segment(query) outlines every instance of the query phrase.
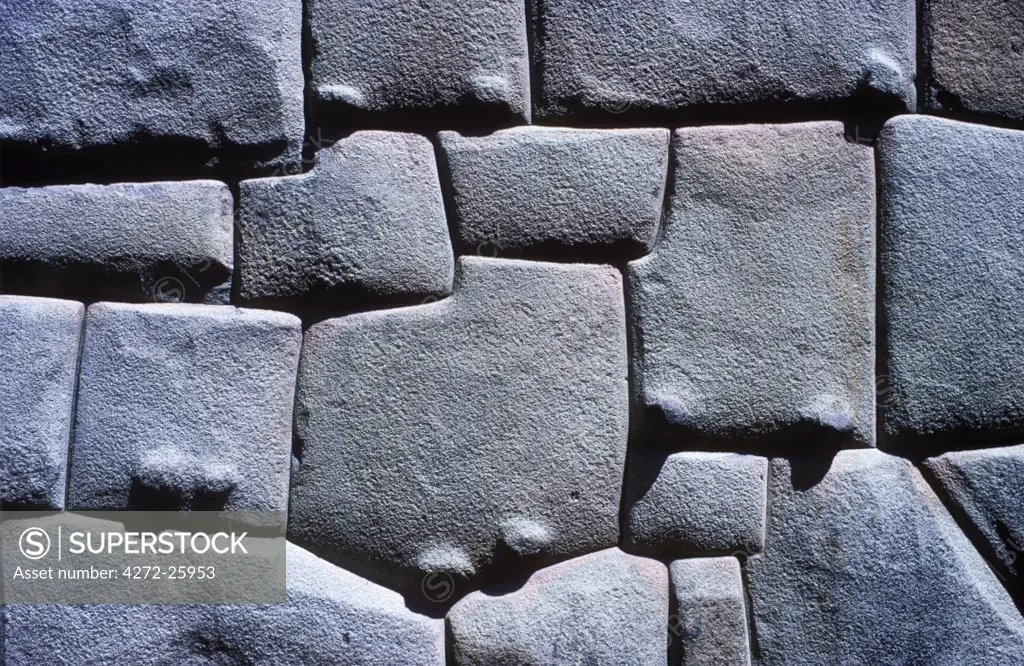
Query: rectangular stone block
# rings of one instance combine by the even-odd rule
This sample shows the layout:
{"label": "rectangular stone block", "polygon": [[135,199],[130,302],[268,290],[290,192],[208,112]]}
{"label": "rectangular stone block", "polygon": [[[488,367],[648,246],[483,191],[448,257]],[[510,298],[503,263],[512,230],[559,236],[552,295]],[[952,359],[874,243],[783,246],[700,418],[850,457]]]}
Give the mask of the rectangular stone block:
{"label": "rectangular stone block", "polygon": [[889,392],[885,402],[884,433],[898,446],[978,443],[983,440],[1003,440],[1016,443],[1024,429],[1024,363],[1020,354],[1024,328],[1024,192],[1020,167],[1024,162],[1024,133],[917,115],[897,117],[886,124],[879,139],[881,251]]}
{"label": "rectangular stone block", "polygon": [[0,142],[5,148],[40,160],[53,153],[72,159],[89,150],[80,164],[84,169],[111,168],[131,174],[133,162],[158,169],[197,169],[211,165],[242,171],[297,163],[304,131],[301,43],[302,9],[301,0],[153,0],[141,3],[130,0],[10,0],[0,6],[0,110]]}
{"label": "rectangular stone block", "polygon": [[772,445],[787,447],[872,446],[875,438],[874,363],[875,186],[872,150],[845,140],[840,122],[688,128],[674,135],[674,183],[662,231],[653,253],[628,265],[628,306],[633,338],[633,369],[644,427],[649,434],[674,446],[703,444],[720,450]]}
{"label": "rectangular stone block", "polygon": [[706,113],[718,118],[724,112],[777,112],[781,109],[842,108],[858,113],[915,108],[916,12],[914,0],[884,0],[835,3],[824,0],[757,0],[741,2],[733,0],[638,2],[630,0],[544,0],[538,3],[537,44],[540,84],[538,115],[561,120],[581,114],[621,122],[621,118],[662,112],[673,117]]}
{"label": "rectangular stone block", "polygon": [[0,188],[0,277],[4,290],[43,296],[73,296],[87,300],[224,302],[230,297],[230,279],[233,266],[233,199],[227,186],[219,181],[199,181],[58,186],[34,188]]}
{"label": "rectangular stone block", "polygon": [[139,305],[99,303],[89,308],[83,349],[69,491],[69,508],[80,510],[117,510],[121,509],[283,511],[287,508],[291,453],[292,410],[301,336],[300,319],[283,313],[227,307],[183,304]]}
{"label": "rectangular stone block", "polygon": [[62,510],[64,506],[68,450],[82,327],[85,309],[83,304],[71,301],[14,296],[0,296],[0,509]]}
{"label": "rectangular stone block", "polygon": [[675,612],[670,618],[670,666],[716,666],[720,665],[747,666],[751,663],[744,588],[739,561],[733,557],[683,559],[672,562],[669,568],[673,601]]}

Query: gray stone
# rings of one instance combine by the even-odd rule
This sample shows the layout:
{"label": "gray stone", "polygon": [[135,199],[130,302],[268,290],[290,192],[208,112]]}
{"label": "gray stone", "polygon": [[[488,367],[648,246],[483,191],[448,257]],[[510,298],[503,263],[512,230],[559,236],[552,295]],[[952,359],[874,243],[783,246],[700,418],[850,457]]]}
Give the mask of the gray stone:
{"label": "gray stone", "polygon": [[0,188],[0,266],[4,290],[50,296],[69,295],[87,299],[108,298],[120,300],[199,301],[224,299],[229,295],[233,256],[233,200],[227,185],[213,181],[172,182],[58,186],[34,188]]}
{"label": "gray stone", "polygon": [[0,5],[0,41],[6,45],[0,56],[0,141],[30,144],[37,152],[102,148],[153,161],[152,151],[172,153],[174,159],[186,158],[198,168],[208,159],[238,168],[267,167],[298,161],[304,130],[301,45],[302,7],[300,0],[158,0],[142,3],[126,0],[16,0]]}
{"label": "gray stone", "polygon": [[240,184],[240,296],[249,301],[312,300],[323,296],[336,303],[346,298],[371,297],[380,300],[420,300],[429,295],[441,296],[451,293],[454,261],[433,147],[427,138],[411,134],[369,131],[357,133],[317,153],[315,169],[303,175],[245,181]]}
{"label": "gray stone", "polygon": [[927,102],[930,109],[951,114],[982,114],[1019,120],[1024,118],[1024,79],[1020,74],[1024,69],[1024,6],[1017,0],[925,0],[922,26],[925,60],[924,69],[927,74]]}
{"label": "gray stone", "polygon": [[75,664],[244,664],[265,666],[407,664],[414,666],[442,666],[445,662],[443,621],[430,619],[407,610],[400,595],[320,560],[290,543],[287,552],[287,603],[280,605],[137,605],[12,605],[5,608],[7,666],[33,666],[46,663]]}
{"label": "gray stone", "polygon": [[556,264],[470,257],[459,260],[453,297],[418,307],[363,313],[317,323],[306,332],[298,386],[296,434],[301,443],[301,464],[293,474],[289,538],[355,572],[430,601],[447,600],[455,590],[433,590],[444,582],[462,592],[525,562],[537,565],[616,545],[619,537],[618,515],[628,426],[626,346],[620,273],[610,267]]}
{"label": "gray stone", "polygon": [[88,309],[79,384],[68,506],[76,510],[158,509],[261,511],[284,511],[287,506],[291,448],[292,408],[301,336],[300,319],[284,313],[200,305],[135,305],[98,303]]}
{"label": "gray stone", "polygon": [[824,475],[781,458],[772,460],[769,479],[770,516],[765,553],[748,560],[747,570],[760,663],[770,665],[869,664],[980,664],[1018,663],[1024,651],[1024,620],[1002,586],[913,465],[906,460],[869,449],[839,452]]}
{"label": "gray stone", "polygon": [[765,529],[767,458],[727,453],[684,452],[666,456],[637,454],[626,483],[627,517],[625,522],[624,547],[631,551],[658,556],[737,554],[749,555],[763,550]]}
{"label": "gray stone", "polygon": [[988,543],[994,566],[1008,588],[1019,596],[1024,590],[1024,495],[1024,444],[1008,448],[951,452],[925,461],[925,466],[945,494],[966,518],[974,533]]}
{"label": "gray stone", "polygon": [[922,116],[902,116],[888,122],[879,139],[881,245],[880,260],[884,284],[890,394],[886,405],[885,432],[901,445],[914,446],[921,437],[946,439],[1015,436],[1024,431],[1024,367],[1019,346],[1024,330],[1024,190],[1021,186],[1021,166],[1024,162],[1024,133]]}
{"label": "gray stone", "polygon": [[628,555],[615,548],[588,555],[538,571],[519,590],[500,596],[474,592],[453,607],[447,617],[454,663],[459,665],[506,664],[586,664],[594,666],[618,666],[624,664],[643,666],[665,664],[668,608],[668,577],[665,565],[657,561]]}
{"label": "gray stone", "polygon": [[671,589],[676,610],[669,623],[670,637],[670,666],[689,666],[750,665],[750,653],[744,588],[739,561],[735,557],[679,559],[670,565]]}
{"label": "gray stone", "polygon": [[0,296],[0,441],[0,509],[25,508],[44,510],[64,509],[68,449],[84,309],[83,304],[71,301],[13,296]]}
{"label": "gray stone", "polygon": [[660,222],[668,158],[669,131],[664,129],[593,130],[535,127],[520,127],[481,137],[463,136],[451,131],[438,135],[450,178],[457,239],[464,251],[509,256],[581,257],[616,260],[636,258],[650,251]]}
{"label": "gray stone", "polygon": [[646,426],[659,437],[711,443],[717,448],[733,448],[742,440],[793,445],[804,439],[823,446],[874,444],[874,240],[875,196],[872,150],[845,141],[840,123],[819,123],[692,128],[679,130],[674,137],[674,188],[660,238],[652,254],[629,264],[629,307],[633,334],[634,374]]}
{"label": "gray stone", "polygon": [[370,121],[388,117],[404,122],[421,124],[425,121],[451,126],[451,115],[457,113],[475,123],[500,122],[511,123],[530,122],[530,81],[525,6],[521,0],[443,0],[427,3],[417,3],[404,0],[380,0],[370,3],[359,0],[311,0],[307,8],[312,39],[311,81],[314,93],[324,110],[353,122]]}
{"label": "gray stone", "polygon": [[634,112],[710,112],[714,115],[736,110],[737,105],[763,109],[815,105],[842,106],[862,114],[866,104],[915,109],[916,11],[914,0],[844,1],[800,0],[780,3],[775,0],[727,0],[639,2],[624,0],[543,0],[538,16],[537,41],[540,83],[538,116],[563,118],[584,112],[627,116]]}

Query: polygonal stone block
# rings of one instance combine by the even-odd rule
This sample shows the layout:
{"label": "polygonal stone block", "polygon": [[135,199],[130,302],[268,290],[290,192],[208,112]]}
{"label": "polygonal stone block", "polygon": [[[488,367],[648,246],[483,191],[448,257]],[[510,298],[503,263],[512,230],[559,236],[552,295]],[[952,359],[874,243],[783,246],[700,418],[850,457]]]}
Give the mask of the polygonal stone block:
{"label": "polygonal stone block", "polygon": [[72,295],[85,299],[107,298],[132,301],[224,301],[230,296],[230,278],[233,265],[233,200],[227,185],[213,181],[58,186],[34,188],[0,188],[0,270],[4,290],[43,295]]}
{"label": "polygonal stone block", "polygon": [[963,439],[1014,438],[1024,431],[1024,365],[1019,349],[1024,327],[1024,190],[1021,186],[1021,166],[1024,162],[1024,133],[922,116],[901,116],[886,124],[879,140],[881,244],[880,259],[884,290],[890,394],[886,403],[885,432],[901,445]]}
{"label": "polygonal stone block", "polygon": [[641,2],[621,0],[545,0],[538,5],[537,37],[540,89],[537,114],[549,118],[566,118],[581,114],[600,114],[613,118],[653,112],[718,115],[736,111],[745,106],[759,109],[845,107],[863,113],[865,109],[915,109],[916,11],[914,0],[838,3],[816,0],[738,2],[734,0]]}
{"label": "polygonal stone block", "polygon": [[[6,45],[0,56],[0,142],[27,149],[37,158],[46,152],[69,153],[101,148],[104,159],[114,163],[120,155],[152,162],[152,151],[161,151],[195,169],[210,161],[245,170],[297,162],[304,131],[301,42],[302,6],[300,0],[159,0],[143,3],[126,0],[13,0],[0,6],[0,41]],[[94,169],[100,164],[91,160],[83,164]]]}
{"label": "polygonal stone block", "polygon": [[924,0],[922,31],[925,57],[923,69],[927,76],[927,105],[935,111],[957,115],[982,115],[1020,120],[1024,118],[1024,79],[1020,74],[1024,67],[1024,5],[1015,0]]}
{"label": "polygonal stone block", "polygon": [[611,260],[635,258],[650,251],[660,222],[668,157],[669,131],[662,129],[591,130],[535,127],[521,127],[477,137],[444,131],[438,136],[451,182],[453,210],[459,243],[466,252],[507,256],[538,256],[595,258]]}
{"label": "polygonal stone block", "polygon": [[530,117],[530,86],[525,4],[518,0],[443,0],[426,3],[386,0],[368,3],[357,0],[312,0],[308,6],[308,21],[312,38],[311,85],[322,110],[355,123],[386,118],[405,123],[451,125],[452,114],[460,114],[473,122],[510,123],[528,122]]}
{"label": "polygonal stone block", "polygon": [[665,663],[666,621],[668,614],[668,577],[665,565],[657,561],[628,555],[616,549],[610,549],[558,564],[537,572],[518,590],[499,597],[474,592],[453,607],[447,617],[455,664],[573,664],[659,666]]}
{"label": "polygonal stone block", "polygon": [[259,511],[284,511],[287,506],[291,448],[292,409],[301,335],[300,319],[284,313],[200,305],[134,305],[99,303],[88,308],[72,454],[69,508],[79,510],[157,509]]}
{"label": "polygonal stone block", "polygon": [[335,303],[359,298],[381,300],[421,300],[428,295],[441,296],[451,293],[454,261],[433,147],[427,139],[418,135],[374,131],[359,132],[317,153],[314,171],[295,176],[244,181],[240,186],[240,295],[244,300],[259,302],[295,301],[308,303],[319,298]]}
{"label": "polygonal stone block", "polygon": [[616,545],[622,475],[628,428],[626,348],[620,275],[612,267],[537,263],[513,260],[461,258],[452,298],[423,306],[358,314],[319,323],[306,332],[298,388],[296,434],[301,443],[300,465],[293,475],[289,537],[355,572],[419,596],[432,575],[437,575],[464,590],[525,562],[534,566]]}
{"label": "polygonal stone block", "polygon": [[1022,601],[1024,572],[1024,445],[1020,445],[1005,448],[951,452],[926,460],[924,464],[945,495],[965,519],[973,533],[987,543],[994,567],[1008,589]]}
{"label": "polygonal stone block", "polygon": [[758,651],[764,665],[817,665],[825,663],[971,664],[1013,662],[1024,653],[1024,620],[1003,587],[911,462],[870,449],[840,452],[826,469],[801,469],[801,460],[772,459],[769,480],[770,517],[764,554],[749,559],[747,565]]}
{"label": "polygonal stone block", "polygon": [[60,510],[64,508],[68,450],[83,318],[85,309],[83,304],[71,301],[0,295],[0,439],[0,509]]}
{"label": "polygonal stone block", "polygon": [[685,555],[742,554],[746,556],[763,550],[765,529],[767,458],[727,453],[684,452],[668,456],[638,455],[626,481],[627,513],[624,538],[625,547],[632,551],[650,555],[675,557]]}
{"label": "polygonal stone block", "polygon": [[297,546],[287,544],[287,603],[276,605],[12,605],[1,610],[6,628],[6,666],[33,666],[44,663],[89,664],[183,664],[238,663],[266,666],[301,664],[408,664],[412,666],[441,666],[445,663],[443,621],[431,619],[407,610],[400,595],[322,561]]}
{"label": "polygonal stone block", "polygon": [[840,123],[819,123],[690,128],[677,131],[674,137],[674,188],[664,226],[653,254],[628,264],[629,306],[634,345],[632,359],[645,426],[655,437],[733,448],[748,442],[792,446],[806,440],[816,446],[862,446],[874,444],[874,239],[875,197],[872,150],[845,141]]}
{"label": "polygonal stone block", "polygon": [[744,588],[739,561],[733,557],[684,559],[672,562],[669,568],[675,613],[670,617],[670,666],[716,666],[724,664],[750,666],[750,653]]}

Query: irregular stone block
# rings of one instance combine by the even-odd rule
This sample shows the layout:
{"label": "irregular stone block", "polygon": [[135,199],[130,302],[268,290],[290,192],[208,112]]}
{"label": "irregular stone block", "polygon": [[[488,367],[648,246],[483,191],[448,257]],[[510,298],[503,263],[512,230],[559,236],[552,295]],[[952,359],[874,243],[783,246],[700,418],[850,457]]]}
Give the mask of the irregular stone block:
{"label": "irregular stone block", "polygon": [[669,131],[662,129],[586,130],[521,126],[482,137],[462,136],[454,132],[441,132],[439,137],[451,183],[453,210],[460,244],[467,253],[533,257],[542,256],[612,259],[633,259],[650,251],[660,222],[668,157]]}
{"label": "irregular stone block", "polygon": [[1024,510],[1024,495],[1021,491],[1024,480],[1024,444],[1009,448],[952,452],[926,460],[924,464],[945,494],[965,516],[973,531],[989,544],[997,572],[1010,591],[1024,601]]}
{"label": "irregular stone block", "polygon": [[44,663],[89,664],[174,664],[241,663],[265,666],[288,664],[409,664],[415,666],[440,666],[445,663],[443,621],[430,619],[407,610],[400,595],[322,561],[290,543],[287,550],[287,603],[280,605],[10,605],[5,608],[7,666],[33,666]]}
{"label": "irregular stone block", "polygon": [[430,601],[448,600],[455,591],[426,589],[444,582],[462,592],[525,562],[533,566],[615,545],[619,538],[618,517],[628,426],[627,368],[621,278],[611,267],[474,258],[460,258],[453,297],[418,307],[363,313],[317,323],[306,332],[298,386],[296,434],[301,442],[301,463],[293,475],[288,537],[358,573]]}
{"label": "irregular stone block", "polygon": [[927,76],[927,104],[932,110],[955,114],[982,114],[1013,119],[1024,119],[1024,81],[1020,74],[1024,67],[1024,51],[1020,38],[1024,31],[1024,5],[1014,0],[925,0],[922,28],[925,58],[924,69]]}
{"label": "irregular stone block", "polygon": [[765,553],[750,559],[747,564],[756,639],[762,663],[794,665],[831,663],[882,664],[985,664],[1017,661],[1024,652],[1024,621],[1005,590],[913,465],[908,461],[873,450],[840,451],[826,471],[801,469],[797,464],[781,458],[772,460],[769,479],[770,516]]}
{"label": "irregular stone block", "polygon": [[624,538],[625,547],[631,551],[658,556],[729,554],[741,553],[745,556],[763,550],[765,529],[767,458],[727,453],[683,452],[668,456],[638,455],[626,480],[627,514]]}
{"label": "irregular stone block", "polygon": [[694,128],[678,130],[674,138],[674,187],[662,233],[652,255],[630,263],[628,272],[634,370],[646,428],[660,437],[708,442],[716,448],[735,447],[742,440],[790,445],[804,437],[824,445],[874,445],[874,240],[875,196],[872,150],[845,141],[839,122]]}
{"label": "irregular stone block", "polygon": [[[0,142],[28,145],[37,156],[45,151],[67,152],[101,147],[109,163],[123,154],[152,164],[152,150],[173,153],[165,162],[182,159],[197,169],[209,160],[227,167],[247,169],[297,163],[304,131],[301,43],[302,7],[300,0],[163,0],[142,4],[128,0],[13,0],[0,6],[0,42],[7,45],[0,57]],[[95,169],[99,163],[92,161],[82,165]]]}
{"label": "irregular stone block", "polygon": [[240,186],[240,296],[246,300],[267,302],[327,298],[335,303],[344,298],[371,297],[378,300],[421,299],[429,295],[441,296],[451,293],[454,260],[433,148],[428,139],[414,134],[361,131],[317,153],[315,170],[298,176],[243,181]]}
{"label": "irregular stone block", "polygon": [[942,439],[1015,437],[1024,431],[1024,370],[1018,348],[1024,332],[1024,196],[1020,168],[1024,161],[1024,133],[922,116],[903,116],[888,122],[879,139],[881,243],[880,261],[884,286],[890,392],[884,421],[886,434],[904,445],[913,445],[923,437]]}
{"label": "irregular stone block", "polygon": [[750,654],[744,589],[739,561],[735,557],[679,559],[669,566],[673,599],[676,609],[675,617],[670,617],[670,665],[675,666],[717,666],[723,664],[750,665]]}
{"label": "irregular stone block", "polygon": [[403,122],[451,124],[451,114],[460,114],[476,123],[522,123],[530,120],[530,78],[524,2],[513,0],[446,0],[428,3],[412,3],[401,0],[384,0],[368,3],[357,0],[313,0],[307,5],[313,52],[311,63],[312,87],[323,111],[357,122],[384,117]]}
{"label": "irregular stone block", "polygon": [[300,319],[284,313],[200,305],[135,305],[100,303],[88,308],[72,454],[69,507],[75,510],[113,510],[126,509],[284,511],[287,506],[291,448],[292,408],[301,336]]}
{"label": "irregular stone block", "polygon": [[774,0],[689,2],[685,0],[646,3],[617,0],[543,0],[538,13],[537,44],[540,84],[538,115],[554,119],[594,113],[628,116],[632,113],[668,112],[717,115],[736,110],[737,105],[761,109],[783,107],[843,107],[863,113],[865,106],[915,109],[916,11],[914,0],[835,3],[822,0],[799,0],[780,4]]}
{"label": "irregular stone block", "polygon": [[657,561],[628,555],[615,548],[588,555],[538,571],[519,590],[498,597],[475,591],[455,605],[447,616],[455,664],[592,664],[596,666],[627,664],[645,666],[665,663],[666,621],[668,614],[668,576],[665,566]]}
{"label": "irregular stone block", "polygon": [[0,188],[0,267],[4,290],[50,296],[69,295],[85,299],[110,298],[133,301],[215,301],[228,299],[233,261],[233,200],[227,185],[213,181],[58,186],[35,188]]}
{"label": "irregular stone block", "polygon": [[82,326],[85,308],[78,302],[15,296],[0,296],[0,383],[0,509],[21,508],[43,510],[60,510],[64,508],[68,449]]}

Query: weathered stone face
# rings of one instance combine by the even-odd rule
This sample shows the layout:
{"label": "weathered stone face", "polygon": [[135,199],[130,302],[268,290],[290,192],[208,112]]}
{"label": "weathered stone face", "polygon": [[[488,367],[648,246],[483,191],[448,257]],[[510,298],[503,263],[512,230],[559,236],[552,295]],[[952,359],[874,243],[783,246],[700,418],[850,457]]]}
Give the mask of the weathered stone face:
{"label": "weathered stone face", "polygon": [[733,557],[697,558],[677,560],[670,564],[671,587],[676,612],[670,616],[670,665],[675,666],[712,666],[725,663],[750,666],[750,651],[745,594],[739,561]]}
{"label": "weathered stone face", "polygon": [[327,320],[306,333],[298,389],[296,434],[301,441],[301,462],[293,476],[290,533],[297,542],[355,571],[418,595],[429,573],[449,575],[462,593],[523,562],[549,562],[616,545],[619,533],[618,516],[627,431],[626,349],[620,275],[607,267],[468,258],[460,260],[453,297],[432,304]]}

